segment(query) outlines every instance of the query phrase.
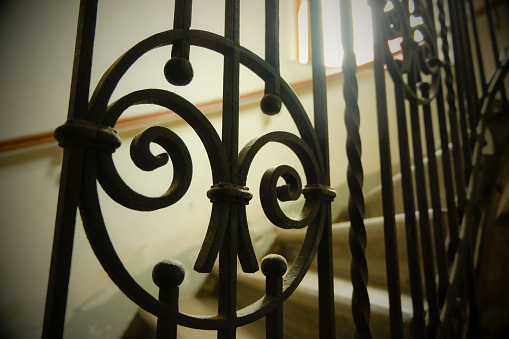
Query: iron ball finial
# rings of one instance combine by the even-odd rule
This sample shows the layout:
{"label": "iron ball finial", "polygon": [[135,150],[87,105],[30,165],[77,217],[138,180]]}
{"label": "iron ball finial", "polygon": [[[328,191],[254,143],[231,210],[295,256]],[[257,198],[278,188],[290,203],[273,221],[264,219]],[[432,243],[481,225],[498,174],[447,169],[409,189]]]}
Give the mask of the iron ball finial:
{"label": "iron ball finial", "polygon": [[155,265],[152,272],[152,277],[155,284],[160,288],[168,288],[177,287],[183,282],[185,275],[185,270],[183,265],[179,261],[171,259],[173,260],[164,260]]}
{"label": "iron ball finial", "polygon": [[184,86],[189,84],[193,80],[194,72],[192,66],[189,60],[185,58],[179,57],[172,57],[166,64],[164,68],[164,73],[165,77],[170,84],[177,86]]}
{"label": "iron ball finial", "polygon": [[262,259],[261,264],[261,270],[263,274],[267,277],[279,277],[283,276],[286,272],[287,268],[287,263],[286,259],[282,256],[277,254],[269,254]]}
{"label": "iron ball finial", "polygon": [[276,94],[270,93],[266,93],[268,94],[265,94],[260,103],[260,105],[262,112],[268,115],[274,115],[280,112],[282,106],[282,102],[280,96]]}

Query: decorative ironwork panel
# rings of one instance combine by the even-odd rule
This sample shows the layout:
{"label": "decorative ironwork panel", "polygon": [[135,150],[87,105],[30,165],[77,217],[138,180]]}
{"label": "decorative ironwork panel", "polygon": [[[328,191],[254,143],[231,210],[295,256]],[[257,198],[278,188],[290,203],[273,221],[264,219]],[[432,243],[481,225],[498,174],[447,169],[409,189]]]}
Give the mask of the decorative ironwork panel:
{"label": "decorative ironwork panel", "polygon": [[[283,338],[283,305],[300,284],[316,256],[318,264],[319,337],[336,337],[331,203],[337,195],[331,187],[326,81],[321,0],[309,0],[313,86],[313,119],[280,73],[279,30],[279,0],[265,0],[265,30],[260,31],[265,40],[265,56],[259,56],[240,44],[240,0],[225,0],[224,35],[192,28],[193,0],[174,0],[173,29],[151,35],[128,49],[109,68],[93,90],[90,85],[98,0],[81,0],[68,117],[67,122],[56,130],[54,135],[64,149],[61,180],[42,338],[62,338],[65,316],[76,216],[78,209],[91,247],[105,271],[122,292],[138,306],[157,317],[157,338],[177,338],[177,325],[204,330],[215,330],[219,338],[234,338],[238,328],[264,318],[267,338]],[[379,134],[380,174],[391,338],[403,338],[409,326],[412,337],[480,336],[476,266],[480,250],[476,248],[483,211],[480,197],[487,188],[479,185],[482,177],[482,150],[486,141],[486,129],[496,99],[508,111],[504,80],[509,70],[509,51],[499,54],[489,0],[484,1],[497,69],[487,83],[472,1],[371,0],[377,121]],[[155,125],[136,135],[130,145],[131,161],[142,171],[153,171],[171,162],[174,174],[164,193],[158,196],[142,195],[128,185],[116,167],[112,155],[122,142],[114,126],[128,109],[141,104],[155,105],[174,112],[195,132],[204,148],[213,181],[206,194],[212,204],[206,232],[193,269],[206,275],[219,264],[218,307],[216,315],[202,316],[184,313],[179,308],[179,288],[189,268],[170,258],[155,264],[152,277],[160,292],[157,298],[140,286],[126,268],[111,242],[99,197],[98,183],[110,198],[126,209],[150,212],[177,205],[187,193],[193,179],[193,158],[185,142],[171,129]],[[349,200],[352,300],[352,312],[356,338],[371,338],[377,330],[370,327],[371,308],[368,291],[367,238],[364,222],[363,169],[361,158],[360,118],[353,35],[352,0],[339,0],[341,11],[345,113]],[[170,86],[188,86],[195,76],[190,51],[198,47],[223,56],[222,124],[219,132],[197,106],[172,90],[141,88],[112,101],[113,94],[123,76],[146,54],[168,45],[172,52],[162,71]],[[272,253],[257,262],[245,208],[255,195],[247,185],[253,162],[269,144],[281,145],[300,162],[301,173],[287,163],[266,170],[260,181],[259,199],[266,218],[280,229],[305,229],[305,236],[294,262]],[[270,117],[286,110],[298,132],[271,131],[242,145],[239,141],[239,91],[241,66],[246,68],[265,83],[259,110]],[[403,320],[395,199],[391,144],[397,142],[405,227],[405,236],[412,305],[412,320],[410,326]],[[249,275],[261,269],[265,279],[265,293],[259,300],[237,310],[237,269]],[[298,216],[288,216],[279,203],[303,198],[304,203]],[[394,53],[388,46],[390,41],[400,40],[400,50]],[[391,113],[396,121],[397,135],[388,127]],[[157,143],[165,152],[155,155],[150,147]],[[393,85],[394,107],[387,105]],[[450,45],[456,58],[451,61]],[[470,26],[475,36],[467,35]]]}
{"label": "decorative ironwork panel", "polygon": [[[265,32],[266,50],[264,59],[240,45],[239,34],[240,0],[227,0],[225,4],[225,36],[191,29],[192,0],[176,0],[173,29],[155,34],[136,44],[117,59],[102,77],[89,100],[90,74],[97,6],[97,1],[82,0],[81,4],[71,100],[68,121],[56,130],[55,136],[65,151],[59,208],[43,338],[61,338],[67,292],[58,289],[68,284],[75,212],[78,206],[87,236],[97,258],[118,288],[135,303],[158,318],[157,337],[176,337],[177,325],[200,329],[218,330],[218,337],[233,338],[238,328],[267,316],[267,337],[282,337],[282,304],[297,287],[308,269],[319,247],[323,248],[319,256],[325,263],[324,269],[331,271],[330,238],[325,237],[324,229],[330,229],[330,204],[336,194],[329,186],[326,106],[320,102],[315,107],[315,129],[299,99],[279,73],[279,0],[266,0],[267,23]],[[212,208],[208,228],[194,267],[197,272],[209,273],[219,259],[219,280],[218,313],[214,316],[198,316],[180,312],[178,303],[179,287],[187,269],[174,260],[160,262],[154,266],[153,281],[161,289],[157,300],[137,283],[122,263],[110,239],[98,196],[97,182],[109,197],[126,208],[139,211],[155,211],[178,203],[190,186],[193,170],[192,158],[183,140],[171,130],[160,126],[150,127],[135,137],[130,146],[131,159],[140,170],[151,171],[167,164],[170,159],[173,166],[173,178],[166,192],[159,196],[146,196],[135,191],[122,178],[115,166],[112,154],[122,143],[114,128],[118,120],[127,109],[140,104],[152,104],[171,110],[182,118],[196,133],[205,148],[210,165],[213,184],[207,192]],[[258,271],[259,267],[253,248],[246,215],[246,206],[253,196],[246,184],[251,164],[261,149],[271,143],[283,144],[300,159],[305,176],[302,180],[294,168],[284,165],[266,170],[260,184],[260,197],[266,216],[277,227],[288,229],[307,228],[306,236],[296,260],[287,267],[285,258],[271,254],[262,260],[261,268],[267,279],[266,295],[251,305],[237,311],[236,296],[237,257],[243,271],[249,273]],[[219,135],[208,119],[195,105],[172,91],[160,89],[139,89],[112,102],[111,97],[120,80],[142,56],[161,46],[172,46],[171,57],[164,68],[164,74],[169,83],[176,86],[185,86],[192,81],[194,73],[189,50],[198,46],[223,55],[224,62],[222,131]],[[244,66],[265,82],[265,95],[261,101],[261,111],[269,115],[277,114],[285,106],[298,129],[299,135],[283,131],[275,131],[255,138],[239,150],[239,65]],[[333,294],[328,288],[321,296],[322,312],[328,320],[321,336],[334,336]],[[297,218],[287,216],[279,205],[280,201],[296,200],[304,195],[305,203]],[[315,75],[325,81],[324,65],[316,64]],[[166,152],[158,155],[151,153],[150,144],[158,144]],[[321,12],[316,12],[314,21],[321,19]],[[330,277],[322,284],[332,286]],[[287,183],[278,187],[280,177]],[[321,3],[315,1],[315,12]],[[313,49],[323,49],[320,43]],[[325,94],[324,82],[320,92]]]}

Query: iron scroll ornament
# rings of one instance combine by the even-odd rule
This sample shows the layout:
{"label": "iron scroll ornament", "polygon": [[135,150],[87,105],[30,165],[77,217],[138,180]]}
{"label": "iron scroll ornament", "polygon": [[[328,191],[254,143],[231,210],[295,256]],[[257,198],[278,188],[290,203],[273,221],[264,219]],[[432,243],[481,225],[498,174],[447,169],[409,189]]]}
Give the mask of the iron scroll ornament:
{"label": "iron scroll ornament", "polygon": [[[262,318],[272,311],[295,290],[309,268],[314,257],[325,222],[326,206],[336,195],[325,183],[325,172],[322,166],[323,160],[316,134],[303,107],[293,91],[270,64],[248,50],[219,35],[197,30],[170,30],[153,35],[137,44],[120,57],[103,76],[95,90],[90,101],[87,121],[78,125],[91,125],[95,131],[111,131],[111,147],[103,148],[90,141],[103,134],[91,133],[83,141],[71,140],[92,146],[86,149],[83,181],[79,207],[86,233],[95,254],[106,272],[123,293],[142,308],[158,317],[172,313],[168,305],[156,299],[139,285],[128,272],[118,256],[108,234],[99,203],[97,188],[98,181],[107,194],[118,203],[130,209],[146,211],[161,209],[176,203],[186,192],[191,180],[192,161],[185,144],[174,132],[162,127],[152,127],[135,137],[131,146],[131,156],[135,164],[142,170],[152,170],[166,164],[170,156],[174,167],[174,177],[167,191],[161,197],[146,197],[136,192],[126,185],[116,170],[112,158],[113,150],[120,145],[113,129],[118,119],[127,108],[139,104],[155,104],[171,110],[183,118],[195,131],[204,145],[211,165],[213,185],[209,193],[213,206],[206,238],[213,241],[205,241],[194,268],[200,272],[210,272],[218,254],[225,228],[228,222],[229,208],[233,202],[245,206],[251,197],[246,187],[230,184],[232,180],[225,151],[220,138],[206,117],[190,102],[170,91],[158,89],[149,89],[132,92],[109,105],[111,96],[121,78],[142,55],[156,48],[173,44],[186,38],[190,45],[202,47],[224,54],[233,49],[238,49],[241,63],[265,81],[275,78],[280,84],[280,97],[296,124],[300,137],[287,132],[273,132],[255,139],[246,145],[239,155],[239,182],[245,184],[251,162],[262,147],[272,142],[281,143],[294,152],[303,166],[308,185],[303,190],[301,180],[294,169],[285,165],[267,171],[261,183],[261,194],[272,196],[263,206],[268,217],[276,226],[284,228],[308,228],[299,253],[283,279],[283,292],[277,297],[266,295],[249,306],[237,311],[237,317],[229,319],[219,316],[196,316],[178,312],[177,317],[178,324],[193,328],[215,330],[242,326]],[[256,271],[258,267],[249,235],[245,208],[240,208],[239,236],[244,251],[238,251],[243,270],[250,272]],[[278,201],[296,200],[302,193],[307,200],[297,219],[288,218],[279,208]],[[61,144],[73,137],[68,133],[74,126],[69,122],[57,129],[56,136],[61,135]],[[241,197],[233,200],[218,198],[217,189],[224,192],[229,189]],[[153,142],[161,145],[167,152],[156,156],[150,153],[148,146]],[[280,176],[286,181],[286,185],[275,187]]]}
{"label": "iron scroll ornament", "polygon": [[[441,63],[438,57],[436,44],[433,31],[433,20],[429,17],[429,13],[421,1],[413,1],[414,8],[411,12],[408,6],[408,2],[397,0],[372,0],[386,5],[381,16],[384,24],[384,31],[387,42],[384,46],[385,50],[384,57],[387,68],[393,80],[397,78],[403,82],[407,96],[415,99],[421,104],[427,104],[436,97],[440,83],[440,75]],[[414,77],[414,81],[420,85],[424,84],[430,88],[429,97],[423,97],[404,80],[404,74]],[[395,57],[391,51],[388,42],[401,37],[401,50],[402,60]],[[422,20],[422,23],[412,24],[412,18]],[[417,31],[422,37],[422,39],[416,39]]]}

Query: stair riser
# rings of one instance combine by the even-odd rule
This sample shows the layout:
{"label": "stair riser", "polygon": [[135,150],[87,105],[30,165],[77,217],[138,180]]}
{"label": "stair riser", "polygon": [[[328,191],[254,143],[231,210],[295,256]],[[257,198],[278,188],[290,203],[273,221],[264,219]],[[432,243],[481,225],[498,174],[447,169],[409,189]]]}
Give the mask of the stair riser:
{"label": "stair riser", "polygon": [[[368,263],[369,281],[370,284],[385,286],[386,282],[385,246],[383,226],[383,218],[374,218],[366,219],[365,224],[367,236],[366,257]],[[335,276],[349,279],[350,275],[351,256],[348,238],[350,225],[349,222],[333,224],[333,238],[334,272]],[[401,288],[404,293],[409,291],[409,268],[408,263],[405,224],[405,216],[401,214],[396,216],[396,224],[399,260],[399,265]],[[275,249],[291,262],[297,255],[302,240],[298,237],[287,237],[283,235],[276,243]],[[445,226],[447,219],[446,211],[442,211],[442,219]],[[315,258],[310,270],[317,270],[317,262]],[[431,211],[430,212],[430,225],[433,226],[433,221]],[[416,212],[416,219],[419,220],[419,216]]]}

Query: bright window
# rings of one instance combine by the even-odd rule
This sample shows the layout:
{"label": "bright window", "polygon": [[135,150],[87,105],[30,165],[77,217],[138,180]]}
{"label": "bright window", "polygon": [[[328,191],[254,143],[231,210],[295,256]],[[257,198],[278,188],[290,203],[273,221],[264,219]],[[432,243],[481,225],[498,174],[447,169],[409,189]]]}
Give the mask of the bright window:
{"label": "bright window", "polygon": [[[325,65],[329,67],[341,67],[343,55],[343,51],[341,39],[340,9],[338,0],[323,0],[322,3],[325,57]],[[360,65],[373,61],[373,45],[371,11],[367,1],[352,0],[352,7],[354,27],[354,49],[356,54],[357,64]],[[298,56],[299,62],[304,63],[309,62],[310,53],[309,48],[309,35],[308,0],[299,0],[298,19],[298,34],[299,52]],[[389,47],[393,53],[400,50],[401,37],[389,42]],[[422,23],[422,18],[417,18],[411,15],[410,20],[412,27]],[[415,35],[416,41],[422,40],[422,34],[417,30]],[[390,1],[385,9],[387,11],[392,10],[392,3]],[[412,4],[410,4],[410,10],[413,11]]]}

